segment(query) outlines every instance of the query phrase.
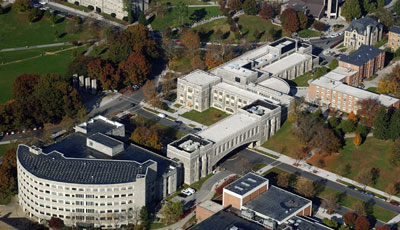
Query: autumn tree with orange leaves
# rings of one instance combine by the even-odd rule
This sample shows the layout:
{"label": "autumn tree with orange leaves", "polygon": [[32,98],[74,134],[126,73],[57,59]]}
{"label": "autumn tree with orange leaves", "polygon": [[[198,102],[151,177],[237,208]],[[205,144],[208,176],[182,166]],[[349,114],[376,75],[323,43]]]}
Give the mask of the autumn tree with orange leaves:
{"label": "autumn tree with orange leaves", "polygon": [[357,132],[353,140],[353,144],[356,146],[359,146],[361,144],[362,140],[362,138],[360,134],[358,133]]}
{"label": "autumn tree with orange leaves", "polygon": [[119,64],[119,68],[122,80],[123,81],[125,85],[136,85],[145,81],[151,70],[151,67],[149,63],[146,59],[142,54],[136,52],[132,52],[129,56],[127,60],[122,62]]}

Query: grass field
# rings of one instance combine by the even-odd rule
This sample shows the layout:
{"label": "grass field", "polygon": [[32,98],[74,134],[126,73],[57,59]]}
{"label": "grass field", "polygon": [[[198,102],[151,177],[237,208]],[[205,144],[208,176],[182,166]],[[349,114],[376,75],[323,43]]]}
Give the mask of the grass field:
{"label": "grass field", "polygon": [[73,46],[58,46],[56,47],[52,47],[35,49],[23,50],[19,51],[5,52],[0,52],[0,63],[4,63],[5,64],[7,63],[16,61],[30,58],[41,55],[42,54],[46,52],[53,52],[72,47]]}
{"label": "grass field", "polygon": [[298,32],[299,37],[303,38],[316,37],[320,37],[321,35],[321,33],[317,31],[308,29],[304,29]]}
{"label": "grass field", "polygon": [[298,139],[293,135],[291,130],[292,124],[291,122],[287,121],[281,126],[281,127],[275,135],[273,136],[266,142],[262,145],[264,147],[275,151],[292,157],[294,156],[294,150],[295,148],[299,143]]}
{"label": "grass field", "polygon": [[[241,30],[244,35],[248,41],[252,42],[256,40],[253,34],[256,29],[263,34],[268,31],[273,27],[280,32],[278,33],[282,34],[280,27],[274,25],[268,20],[263,19],[257,16],[247,15],[243,15],[239,17],[238,24],[241,26]],[[213,21],[197,27],[195,29],[196,31],[203,27],[208,35],[203,41],[215,41],[214,33],[219,29],[222,31],[226,40],[232,42],[238,42],[234,35],[230,30],[230,25],[226,21],[226,19],[220,19]],[[263,37],[262,35],[260,41],[264,41]]]}
{"label": "grass field", "polygon": [[[346,143],[342,150],[325,159],[326,170],[336,172],[340,165],[347,164],[351,167],[350,174],[345,177],[353,179],[357,179],[358,174],[373,167],[379,169],[379,176],[376,184],[372,186],[384,191],[388,184],[400,182],[398,176],[400,173],[400,168],[393,168],[390,164],[388,159],[390,154],[388,150],[392,141],[383,141],[369,136],[364,143],[358,147],[354,146],[351,138],[346,139]],[[317,161],[317,155],[311,159],[311,163]]]}
{"label": "grass field", "polygon": [[[41,74],[51,73],[64,74],[66,70],[68,64],[73,58],[73,50],[69,49],[70,50],[64,50],[58,53],[35,58],[29,59],[16,63],[8,64],[4,65],[0,65],[0,103],[4,103],[12,98],[12,85],[15,78],[20,75],[24,73],[28,73]],[[22,51],[17,51],[16,50],[17,54],[12,54],[15,52],[7,52],[8,55],[11,55],[10,59],[23,56]],[[87,46],[76,48],[78,53],[83,52]],[[28,50],[29,55],[32,55],[33,50]]]}
{"label": "grass field", "polygon": [[183,2],[188,5],[208,5],[208,2],[206,2],[199,0],[182,0],[184,1],[180,0],[161,0],[161,3],[166,3],[172,5],[176,5],[180,2]]}
{"label": "grass field", "polygon": [[377,93],[377,87],[370,87],[365,90],[375,93]]}
{"label": "grass field", "polygon": [[[40,21],[32,23],[29,23],[28,18],[28,14],[20,14],[12,10],[5,14],[0,14],[0,49],[46,44],[77,40],[79,39],[79,35],[73,34],[68,34],[65,32],[66,22],[70,19],[59,18],[60,22],[53,26],[51,22],[48,19],[44,18]],[[56,31],[60,34],[61,38],[56,39],[54,35],[54,31]]]}
{"label": "grass field", "polygon": [[[153,29],[156,30],[162,30],[168,27],[175,27],[180,26],[179,22],[178,11],[174,8],[170,8],[169,12],[163,17],[163,18],[159,16],[159,17],[156,16],[154,20],[151,23]],[[221,11],[220,11],[219,7],[190,7],[188,10],[188,15],[184,17],[183,23],[191,24],[194,23],[190,20],[190,16],[196,11],[205,11],[205,16],[201,19],[206,19],[214,16],[221,15]]]}
{"label": "grass field", "polygon": [[306,73],[298,77],[291,81],[293,81],[296,85],[297,86],[301,86],[299,87],[305,86],[303,87],[309,86],[308,81],[309,80],[315,79],[314,78],[314,76],[310,73]]}
{"label": "grass field", "polygon": [[8,144],[0,145],[0,156],[2,156],[5,150],[11,147],[16,147],[18,146],[14,143],[10,143],[12,144]]}
{"label": "grass field", "polygon": [[181,115],[184,117],[191,120],[208,126],[213,124],[214,123],[227,117],[230,115],[226,113],[221,111],[214,108],[210,108],[202,112],[198,112],[194,110],[192,110]]}

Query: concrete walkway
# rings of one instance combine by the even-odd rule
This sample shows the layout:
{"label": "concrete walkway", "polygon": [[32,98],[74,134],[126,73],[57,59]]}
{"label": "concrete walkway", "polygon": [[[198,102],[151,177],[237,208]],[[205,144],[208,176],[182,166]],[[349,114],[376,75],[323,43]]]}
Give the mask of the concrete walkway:
{"label": "concrete walkway", "polygon": [[[274,151],[260,146],[256,148],[259,150],[278,157],[276,160],[284,163],[289,164],[302,170],[319,176],[331,181],[338,183],[340,183],[339,180],[352,185],[362,188],[370,192],[377,194],[386,198],[400,202],[400,198],[396,196],[392,196],[382,191],[372,187],[365,185],[353,180],[347,178],[317,167],[310,165],[303,161],[298,161],[290,157]],[[342,184],[345,185],[347,184]]]}
{"label": "concrete walkway", "polygon": [[376,73],[378,76],[372,80],[365,80],[363,83],[365,87],[365,89],[372,87],[377,87],[380,79],[386,75],[391,73],[393,68],[397,65],[400,64],[400,60],[398,60],[396,61],[391,63],[383,69],[379,71]]}
{"label": "concrete walkway", "polygon": [[19,51],[22,50],[34,49],[39,48],[54,47],[59,46],[70,45],[73,43],[67,42],[63,42],[61,43],[45,44],[43,45],[27,46],[15,48],[12,48],[0,49],[0,52]]}

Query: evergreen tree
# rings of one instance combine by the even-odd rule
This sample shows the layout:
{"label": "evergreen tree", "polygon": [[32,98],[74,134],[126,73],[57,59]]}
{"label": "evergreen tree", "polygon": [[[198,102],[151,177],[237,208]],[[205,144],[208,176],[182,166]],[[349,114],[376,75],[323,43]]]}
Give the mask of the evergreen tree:
{"label": "evergreen tree", "polygon": [[343,4],[342,9],[342,15],[347,21],[351,21],[352,19],[359,18],[362,16],[361,8],[358,0],[348,0]]}
{"label": "evergreen tree", "polygon": [[138,23],[143,25],[147,25],[146,24],[147,21],[145,16],[143,12],[143,11],[141,11],[139,16],[138,19]]}
{"label": "evergreen tree", "polygon": [[145,230],[149,229],[150,223],[148,215],[148,211],[146,207],[147,206],[143,206],[140,210],[139,216],[140,220],[140,223],[144,230],[145,228]]}
{"label": "evergreen tree", "polygon": [[388,138],[392,138],[390,139],[395,140],[399,138],[400,138],[400,109],[396,109],[390,120],[389,133]]}
{"label": "evergreen tree", "polygon": [[374,123],[374,128],[373,133],[375,138],[384,140],[387,139],[388,135],[388,130],[389,120],[388,115],[384,106],[380,106],[380,107],[376,115],[376,117]]}

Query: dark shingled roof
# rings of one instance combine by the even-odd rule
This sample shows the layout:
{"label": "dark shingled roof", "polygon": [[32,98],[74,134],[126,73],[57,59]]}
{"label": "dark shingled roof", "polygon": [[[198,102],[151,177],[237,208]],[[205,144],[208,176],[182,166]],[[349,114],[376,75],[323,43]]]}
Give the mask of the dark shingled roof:
{"label": "dark shingled roof", "polygon": [[368,17],[364,17],[359,19],[354,19],[346,30],[349,31],[351,31],[356,30],[358,34],[364,34],[364,32],[367,28],[368,25],[372,26],[371,31],[374,31],[376,27],[382,27],[382,24],[377,22],[375,19]]}
{"label": "dark shingled roof", "polygon": [[298,11],[301,10],[308,9],[310,14],[314,17],[320,17],[320,15],[324,7],[324,0],[291,0],[287,3],[287,7],[292,8]]}
{"label": "dark shingled roof", "polygon": [[87,123],[86,130],[87,128],[87,135],[89,136],[96,133],[101,133],[106,134],[112,130],[114,129],[114,125],[111,124],[104,121],[100,119],[96,119],[93,123]]}
{"label": "dark shingled roof", "polygon": [[112,148],[122,145],[120,144],[124,144],[122,142],[118,141],[115,139],[101,133],[97,133],[92,135],[88,138],[90,139],[97,142],[102,144],[108,147]]}
{"label": "dark shingled roof", "polygon": [[198,224],[191,228],[189,229],[192,230],[209,230],[213,229],[218,230],[228,230],[237,228],[237,230],[265,230],[265,228],[257,224],[244,219],[226,210],[221,210],[221,211],[215,214]]}
{"label": "dark shingled roof", "polygon": [[269,180],[253,173],[248,173],[239,179],[230,184],[223,189],[225,189],[233,192],[240,195],[244,195],[245,194],[251,190],[265,182]]}
{"label": "dark shingled roof", "polygon": [[348,63],[355,65],[360,66],[379,55],[385,51],[371,46],[361,45],[359,49],[350,55],[344,56],[339,57],[339,60]]}
{"label": "dark shingled roof", "polygon": [[75,158],[65,158],[60,152],[54,151],[47,154],[41,154],[37,155],[31,152],[30,151],[28,146],[24,145],[19,145],[17,153],[18,160],[25,169],[37,177],[44,179],[68,183],[89,184],[112,184],[134,182],[139,177],[147,174],[147,167],[156,162],[150,161],[140,164],[134,161],[106,160]]}
{"label": "dark shingled roof", "polygon": [[391,32],[395,33],[400,34],[400,26],[393,26],[390,28],[390,32]]}
{"label": "dark shingled roof", "polygon": [[271,186],[268,190],[264,192],[255,198],[251,200],[244,205],[247,208],[251,210],[264,215],[279,222],[281,222],[291,215],[298,212],[307,205],[312,203],[311,201],[302,197],[296,195],[287,191],[281,189],[274,186]]}

